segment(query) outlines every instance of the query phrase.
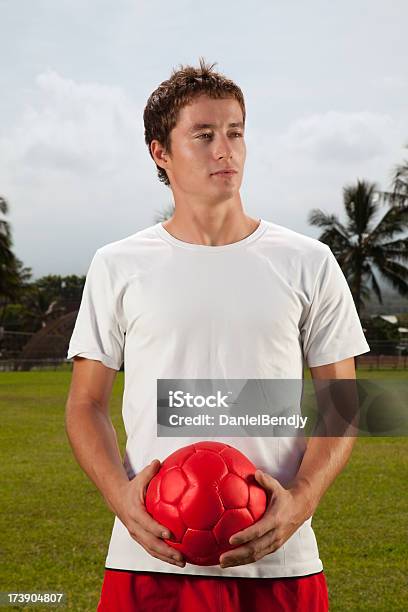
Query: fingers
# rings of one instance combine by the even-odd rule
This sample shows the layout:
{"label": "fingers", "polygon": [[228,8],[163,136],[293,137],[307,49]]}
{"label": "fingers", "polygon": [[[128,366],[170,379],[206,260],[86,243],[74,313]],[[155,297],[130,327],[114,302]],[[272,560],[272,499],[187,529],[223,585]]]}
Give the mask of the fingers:
{"label": "fingers", "polygon": [[150,533],[137,526],[135,529],[129,532],[132,538],[136,540],[148,553],[155,557],[172,564],[181,567],[185,567],[185,561],[182,554],[178,551],[174,549],[164,542]]}
{"label": "fingers", "polygon": [[138,483],[140,483],[140,500],[143,504],[145,501],[146,493],[149,483],[156,474],[160,468],[161,464],[160,460],[154,459],[151,463],[138,473],[137,477]]}
{"label": "fingers", "polygon": [[147,511],[145,504],[146,491],[149,483],[158,471],[161,465],[160,460],[156,459],[138,473],[134,480],[138,490],[134,498],[134,505],[129,514],[130,521],[128,521],[127,527],[130,535],[136,541],[151,555],[161,560],[180,567],[185,567],[185,561],[182,554],[164,542],[162,538],[170,539],[173,536],[169,529],[155,520]]}
{"label": "fingers", "polygon": [[271,476],[271,475],[258,469],[257,468],[254,475],[256,480],[262,487],[266,489],[268,493],[275,493],[279,491],[283,488],[279,481]]}
{"label": "fingers", "polygon": [[245,564],[254,562],[268,554],[276,551],[284,542],[276,536],[276,534],[272,530],[256,541],[223,554],[220,558],[220,563],[222,568]]}
{"label": "fingers", "polygon": [[241,532],[238,532],[230,537],[229,543],[232,545],[237,545],[245,543],[257,538],[260,538],[272,530],[276,527],[276,519],[275,521],[269,516],[264,518],[259,519],[254,525],[249,527]]}
{"label": "fingers", "polygon": [[163,538],[170,539],[172,535],[169,529],[162,525],[154,519],[152,517],[146,510],[145,506],[141,505],[138,510],[137,518],[137,522],[144,530],[153,534],[158,538]]}
{"label": "fingers", "polygon": [[[162,525],[157,521],[147,512],[144,500],[138,505],[138,513],[136,519],[138,524],[140,524],[145,531],[153,533],[156,537],[169,539],[173,536],[169,529]],[[141,483],[143,484],[144,481],[148,484],[160,466],[160,460],[156,459],[151,462],[151,464],[145,467],[139,474],[142,478]]]}
{"label": "fingers", "polygon": [[173,559],[170,559],[166,557],[162,556],[158,554],[156,554],[152,556],[154,556],[159,559],[163,561],[179,567],[185,567],[185,561],[177,561]]}

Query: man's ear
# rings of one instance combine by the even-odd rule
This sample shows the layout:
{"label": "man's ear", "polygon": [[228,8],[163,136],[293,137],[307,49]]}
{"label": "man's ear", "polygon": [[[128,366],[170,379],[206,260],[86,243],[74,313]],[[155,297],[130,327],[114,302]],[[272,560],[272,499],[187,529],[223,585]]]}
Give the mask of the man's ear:
{"label": "man's ear", "polygon": [[150,148],[151,154],[154,160],[157,161],[153,152],[153,147],[154,149],[153,143],[157,142],[159,146],[157,147],[155,152],[157,157],[159,151],[160,151],[159,156],[159,160],[160,162],[160,158],[164,160],[163,161],[167,162],[167,152],[161,145],[158,141],[152,141],[151,145],[150,143]]}

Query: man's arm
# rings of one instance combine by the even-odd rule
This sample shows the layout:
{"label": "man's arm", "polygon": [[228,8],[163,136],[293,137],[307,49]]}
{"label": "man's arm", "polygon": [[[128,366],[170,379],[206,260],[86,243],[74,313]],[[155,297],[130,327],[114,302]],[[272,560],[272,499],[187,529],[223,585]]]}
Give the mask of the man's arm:
{"label": "man's arm", "polygon": [[109,416],[109,402],[116,374],[116,370],[106,367],[99,361],[75,357],[71,384],[66,404],[65,423],[68,438],[77,461],[102,494],[111,510],[115,512],[116,502],[122,487],[128,485],[128,478],[121,459],[116,432]]}
{"label": "man's arm", "polygon": [[180,554],[160,539],[169,536],[169,531],[152,518],[145,508],[145,494],[148,484],[160,467],[160,461],[156,459],[142,470],[130,481],[122,462],[116,432],[109,416],[109,402],[115,377],[117,372],[96,360],[75,357],[71,385],[66,405],[66,431],[75,456],[79,464],[101,492],[107,504],[127,528],[131,537],[153,556],[161,560],[183,567],[185,563]]}
{"label": "man's arm", "polygon": [[[348,462],[355,440],[354,436],[344,436],[340,437],[310,437],[300,467],[295,478],[285,488],[270,475],[257,470],[255,476],[257,480],[270,493],[270,506],[263,517],[252,526],[232,536],[229,541],[231,545],[240,545],[239,547],[220,556],[221,568],[255,562],[267,554],[274,552],[312,515],[325,492]],[[312,376],[315,380],[356,379],[354,357],[331,364],[310,368]]]}
{"label": "man's arm", "polygon": [[[300,498],[305,500],[306,506],[306,518],[312,516],[325,492],[345,467],[351,455],[356,440],[355,436],[348,435],[336,437],[311,437],[308,441],[307,447],[297,474],[289,486],[293,491],[298,493]],[[356,379],[354,356],[347,359],[331,364],[310,368],[312,378],[316,380]]]}

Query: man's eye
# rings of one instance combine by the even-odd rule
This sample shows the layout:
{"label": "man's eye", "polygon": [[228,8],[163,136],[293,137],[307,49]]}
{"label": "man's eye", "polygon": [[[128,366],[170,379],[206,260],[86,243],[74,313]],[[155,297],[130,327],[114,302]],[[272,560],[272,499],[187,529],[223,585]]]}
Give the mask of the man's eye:
{"label": "man's eye", "polygon": [[[205,140],[207,136],[211,138],[212,136],[212,134],[208,133],[203,133],[199,135],[198,138],[203,139]],[[238,132],[233,133],[234,136],[238,136],[241,137],[242,135],[242,133]]]}

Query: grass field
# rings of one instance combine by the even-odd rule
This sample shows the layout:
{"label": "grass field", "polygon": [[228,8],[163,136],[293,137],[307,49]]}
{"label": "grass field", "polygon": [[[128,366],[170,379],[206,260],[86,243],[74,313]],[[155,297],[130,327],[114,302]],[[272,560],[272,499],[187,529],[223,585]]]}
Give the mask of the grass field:
{"label": "grass field", "polygon": [[[70,371],[34,372],[7,372],[0,375],[0,406],[1,416],[0,445],[2,500],[0,514],[0,591],[64,591],[68,597],[67,609],[79,612],[95,611],[103,578],[104,564],[114,516],[107,508],[101,496],[75,462],[64,430],[64,408],[70,381]],[[407,585],[407,490],[408,438],[359,438],[349,464],[326,494],[314,516],[313,523],[328,583],[331,609],[341,611],[408,610]],[[124,375],[121,371],[116,378],[112,400],[112,418],[123,450],[125,438],[120,411]],[[358,374],[365,378],[406,378],[408,373],[395,371],[365,371]],[[34,609],[51,610],[42,606]],[[32,608],[12,607],[19,610]]]}

